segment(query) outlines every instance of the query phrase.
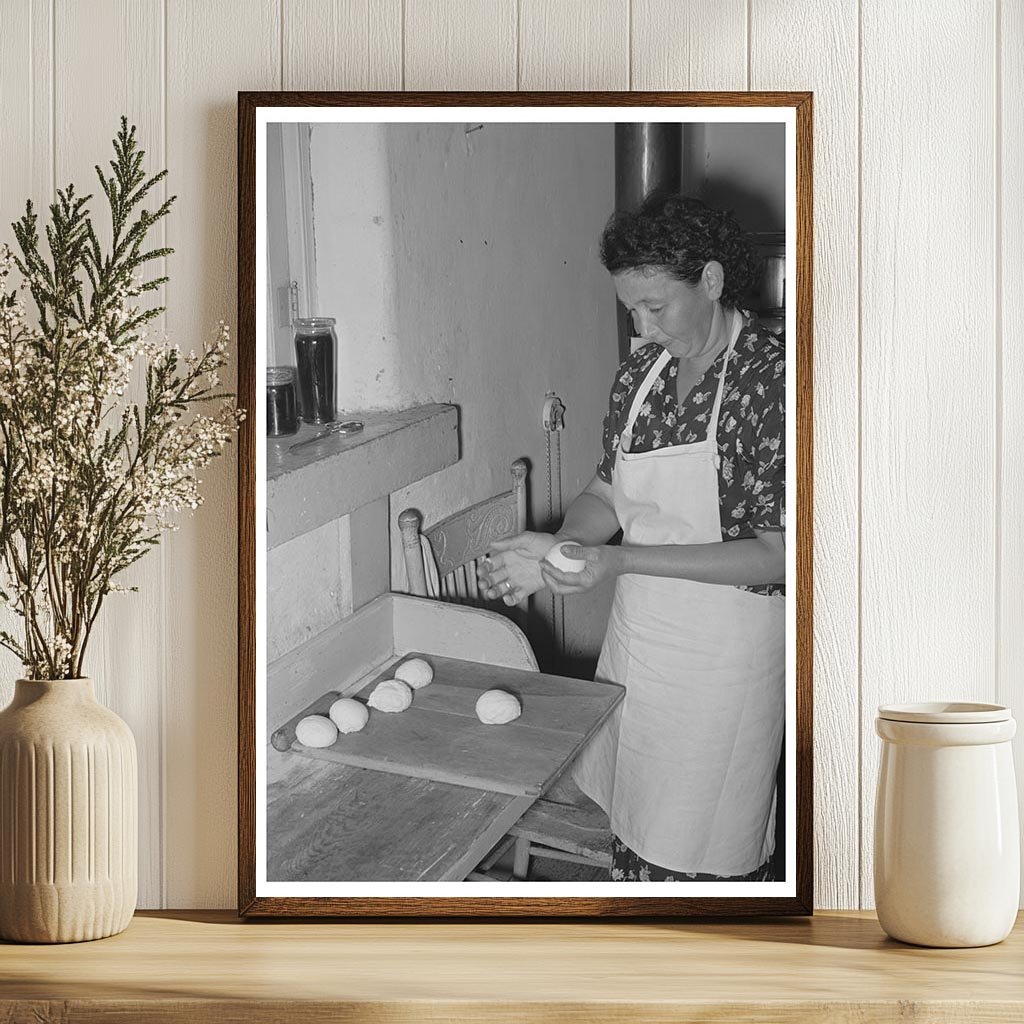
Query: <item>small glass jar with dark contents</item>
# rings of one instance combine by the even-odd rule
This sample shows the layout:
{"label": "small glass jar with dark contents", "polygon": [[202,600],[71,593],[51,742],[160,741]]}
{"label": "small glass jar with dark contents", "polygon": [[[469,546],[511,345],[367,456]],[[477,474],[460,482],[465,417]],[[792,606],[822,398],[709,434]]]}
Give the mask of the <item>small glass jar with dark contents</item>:
{"label": "small glass jar with dark contents", "polygon": [[296,357],[300,417],[305,423],[319,424],[332,422],[336,419],[335,400],[335,365],[336,337],[334,329],[335,319],[328,317],[294,319],[294,342]]}
{"label": "small glass jar with dark contents", "polygon": [[299,425],[298,406],[294,366],[275,366],[267,368],[266,377],[267,399],[267,437],[287,436],[297,433]]}

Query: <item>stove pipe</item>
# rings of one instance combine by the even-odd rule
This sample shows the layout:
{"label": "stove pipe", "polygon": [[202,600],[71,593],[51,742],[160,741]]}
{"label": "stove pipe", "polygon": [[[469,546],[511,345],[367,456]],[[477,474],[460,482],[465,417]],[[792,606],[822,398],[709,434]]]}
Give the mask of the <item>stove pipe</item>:
{"label": "stove pipe", "polygon": [[[615,125],[615,209],[618,211],[637,207],[649,192],[660,189],[677,190],[681,189],[682,137],[682,125],[678,123],[620,123]],[[617,304],[618,318],[619,357],[620,362],[628,356],[633,327],[629,316],[622,304]]]}

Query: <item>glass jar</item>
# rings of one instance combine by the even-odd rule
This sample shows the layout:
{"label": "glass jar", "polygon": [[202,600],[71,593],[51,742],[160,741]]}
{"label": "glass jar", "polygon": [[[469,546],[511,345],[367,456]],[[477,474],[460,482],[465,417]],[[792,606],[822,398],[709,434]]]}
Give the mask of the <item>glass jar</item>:
{"label": "glass jar", "polygon": [[288,436],[297,432],[299,426],[297,397],[295,379],[295,368],[288,366],[275,366],[267,368],[266,377],[267,401],[267,421],[266,432],[268,437]]}
{"label": "glass jar", "polygon": [[336,419],[335,400],[335,355],[336,351],[335,318],[317,317],[293,320],[296,358],[300,417],[304,422],[316,424],[332,422]]}

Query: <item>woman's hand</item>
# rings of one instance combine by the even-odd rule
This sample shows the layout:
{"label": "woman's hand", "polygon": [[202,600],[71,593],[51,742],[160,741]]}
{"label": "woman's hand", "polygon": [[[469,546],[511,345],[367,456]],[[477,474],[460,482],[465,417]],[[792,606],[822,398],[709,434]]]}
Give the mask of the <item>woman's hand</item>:
{"label": "woman's hand", "polygon": [[589,547],[576,544],[567,544],[560,549],[567,558],[584,559],[587,565],[579,572],[563,572],[544,560],[540,564],[540,572],[544,583],[554,594],[567,595],[581,593],[592,588],[607,579],[615,577],[619,572],[618,548],[607,545],[602,545]]}
{"label": "woman's hand", "polygon": [[478,562],[477,577],[488,599],[501,598],[508,606],[513,606],[545,585],[540,573],[539,565],[545,554],[556,542],[556,536],[547,533],[525,532],[516,536],[493,542],[487,557]]}

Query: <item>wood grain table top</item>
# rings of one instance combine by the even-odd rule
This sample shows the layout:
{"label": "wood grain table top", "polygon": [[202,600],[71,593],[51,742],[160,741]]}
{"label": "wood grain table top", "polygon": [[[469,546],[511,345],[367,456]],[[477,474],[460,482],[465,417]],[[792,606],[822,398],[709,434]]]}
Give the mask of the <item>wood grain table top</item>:
{"label": "wood grain table top", "polygon": [[[400,714],[372,713],[364,732],[340,736],[330,748],[305,748],[294,740],[295,726],[306,714],[326,714],[340,692],[330,691],[297,713],[276,733],[283,746],[268,749],[267,822],[267,880],[276,882],[425,881],[462,881],[562,771],[624,696],[623,687],[425,654],[435,670],[434,682],[415,692],[412,707]],[[508,725],[483,725],[474,711],[478,695],[491,687],[514,693],[522,703],[522,716]],[[360,693],[363,700],[381,679],[394,677],[394,665],[372,676]]]}
{"label": "wood grain table top", "polygon": [[813,917],[759,921],[407,922],[239,921],[232,911],[141,912],[125,933],[102,941],[62,946],[0,945],[0,1020],[4,1022],[191,1021],[421,1022],[425,1021],[550,1022],[639,1021],[852,1022],[914,1021],[982,1023],[1024,1021],[1024,928],[1021,923],[1006,942],[981,949],[929,950],[889,941],[868,912],[820,912]]}
{"label": "wood grain table top", "polygon": [[[589,681],[415,652],[413,656],[426,657],[434,672],[433,682],[413,693],[412,705],[402,713],[391,714],[371,711],[368,723],[360,732],[339,735],[330,747],[306,747],[294,739],[297,724],[308,715],[325,716],[340,693],[330,690],[297,713],[275,736],[275,746],[300,756],[518,796],[538,797],[563,770],[623,698],[626,690],[617,684]],[[512,694],[520,701],[521,715],[504,725],[483,725],[476,713],[477,697],[494,688]],[[352,698],[364,704],[381,681],[395,677],[393,665],[372,679]]]}
{"label": "wood grain table top", "polygon": [[279,761],[267,790],[267,879],[276,882],[387,881],[462,881],[534,801],[526,798],[387,773],[270,751],[270,759]]}

